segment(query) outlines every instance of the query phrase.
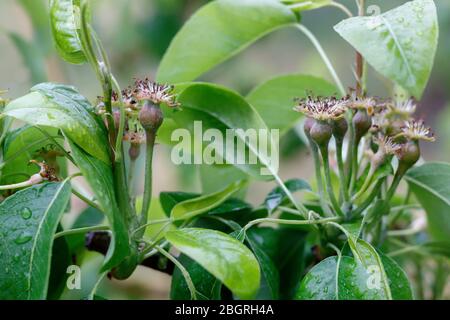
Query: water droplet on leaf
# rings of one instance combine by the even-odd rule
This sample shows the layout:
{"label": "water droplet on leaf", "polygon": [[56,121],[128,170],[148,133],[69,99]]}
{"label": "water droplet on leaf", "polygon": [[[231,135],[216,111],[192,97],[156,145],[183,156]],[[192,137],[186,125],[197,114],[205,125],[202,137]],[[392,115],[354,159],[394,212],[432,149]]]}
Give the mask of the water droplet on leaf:
{"label": "water droplet on leaf", "polygon": [[27,220],[31,218],[32,214],[32,212],[29,208],[25,207],[26,208],[23,208],[21,212],[21,216],[22,218]]}
{"label": "water droplet on leaf", "polygon": [[32,239],[32,236],[27,233],[25,233],[21,235],[17,237],[14,241],[16,244],[24,244],[28,242]]}

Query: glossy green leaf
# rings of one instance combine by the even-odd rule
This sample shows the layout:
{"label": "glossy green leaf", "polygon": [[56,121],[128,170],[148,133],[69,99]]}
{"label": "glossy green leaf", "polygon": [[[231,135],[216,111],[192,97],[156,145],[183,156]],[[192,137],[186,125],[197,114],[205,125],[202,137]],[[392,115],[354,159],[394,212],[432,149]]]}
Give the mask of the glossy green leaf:
{"label": "glossy green leaf", "polygon": [[309,271],[302,280],[298,289],[295,295],[296,300],[336,300],[336,275],[338,263],[338,257],[332,256],[323,260],[312,268]]}
{"label": "glossy green leaf", "polygon": [[412,288],[409,282],[409,280],[404,270],[392,259],[384,254],[379,252],[380,257],[385,271],[387,276],[392,295],[392,300],[414,300]]}
{"label": "glossy green leaf", "polygon": [[9,103],[4,110],[4,114],[23,121],[33,125],[47,126],[61,129],[66,136],[89,153],[107,163],[109,163],[110,159],[105,129],[103,124],[95,118],[92,107],[87,99],[80,95],[74,87],[50,83],[42,83],[31,88],[30,93]]}
{"label": "glossy green leaf", "polygon": [[[406,275],[396,262],[381,253],[372,253],[367,256],[362,257],[363,262],[354,258],[346,256],[342,256],[340,260],[336,256],[330,257],[322,261],[311,269],[303,279],[296,294],[296,299],[305,300],[336,300],[338,296],[338,300],[383,300],[387,299],[402,300],[409,300],[413,299],[411,286]],[[368,252],[364,249],[360,247],[366,244],[359,242],[360,252]],[[389,290],[391,296],[388,298],[384,292],[385,288]],[[379,270],[387,275],[384,281],[383,276],[379,274]],[[372,261],[374,257],[379,258],[379,262]],[[369,264],[371,260],[374,264]],[[388,282],[388,287],[384,286]]]}
{"label": "glossy green leaf", "polygon": [[438,26],[436,8],[433,0],[415,0],[377,16],[367,17],[355,17],[347,19],[335,26],[336,31],[357,50],[361,53],[370,65],[381,74],[397,83],[411,93],[417,98],[421,97],[430,76],[437,47],[438,35]]}
{"label": "glossy green leaf", "polygon": [[217,278],[235,294],[242,299],[251,298],[255,295],[258,289],[260,281],[260,269],[257,261],[252,252],[239,241],[221,232],[211,230],[196,228],[188,228],[175,231],[171,231],[166,234],[166,239],[174,246],[183,253],[198,263]]}
{"label": "glossy green leaf", "polygon": [[[260,179],[267,179],[278,172],[278,150],[276,132],[270,132],[257,112],[239,94],[228,89],[217,85],[204,83],[194,83],[189,86],[179,95],[178,100],[184,111],[175,113],[171,116],[181,127],[186,128],[187,132],[178,132],[179,136],[173,137],[179,140],[179,144],[172,149],[172,158],[176,160],[182,154],[195,155],[185,160],[191,163],[198,163],[198,157],[203,155],[202,159],[210,158],[209,160],[215,164],[225,163],[232,164],[244,172]],[[227,139],[227,131],[236,137],[233,139]],[[267,144],[267,148],[262,147],[263,139]],[[197,135],[201,132],[205,135],[203,139]],[[208,132],[212,137],[206,138]],[[179,160],[184,160],[184,156]],[[199,139],[203,140],[202,144]]]}
{"label": "glossy green leaf", "polygon": [[339,267],[339,277],[338,281],[339,293],[339,299],[348,300],[360,299],[375,300],[392,300],[392,294],[382,262],[380,257],[374,248],[368,243],[360,239],[349,239],[349,244],[355,259],[348,263],[343,260]]}
{"label": "glossy green leaf", "polygon": [[195,193],[179,192],[161,192],[159,198],[160,203],[162,208],[164,212],[167,216],[170,216],[172,209],[179,203],[188,200],[200,197],[200,194]]}
{"label": "glossy green leaf", "polygon": [[[59,299],[67,284],[67,267],[73,263],[71,252],[69,247],[69,243],[65,237],[60,237],[54,241],[51,256],[50,275],[48,287],[47,298],[49,300],[55,300]],[[62,227],[60,225],[57,229],[57,232],[62,231]]]}
{"label": "glossy green leaf", "polygon": [[279,295],[280,277],[279,272],[275,264],[271,258],[264,250],[261,244],[249,237],[248,236],[247,240],[260,265],[262,275],[261,280],[260,287],[255,299],[259,299],[266,300],[271,299],[275,300],[278,299]]}
{"label": "glossy green leaf", "polygon": [[225,201],[244,186],[246,185],[246,181],[242,180],[231,184],[224,189],[218,192],[183,201],[178,203],[172,208],[171,212],[170,217],[175,220],[184,220],[189,219],[196,216],[209,211],[217,207]]}
{"label": "glossy green leaf", "polygon": [[69,201],[71,192],[69,182],[65,181],[61,183],[47,183],[33,186],[17,193],[3,201],[0,205],[0,251],[2,255],[0,262],[0,299],[45,299],[47,295],[48,283],[50,272],[50,261],[54,236],[60,219]]}
{"label": "glossy green leaf", "polygon": [[[278,186],[271,191],[267,196],[264,202],[270,214],[280,205],[287,199],[287,195],[282,189],[282,188]],[[285,182],[286,188],[292,193],[301,190],[312,190],[308,182],[304,180],[300,179],[292,179]]]}
{"label": "glossy green leaf", "polygon": [[354,259],[345,259],[343,257],[339,266],[338,285],[338,298],[341,300],[357,300],[361,299],[368,300],[388,300],[397,299],[401,300],[408,299],[412,299],[412,291],[408,280],[405,274],[397,264],[389,258],[378,252],[368,243],[360,239],[356,240],[349,240],[350,247],[354,255]]}
{"label": "glossy green leaf", "polygon": [[[216,206],[210,209],[206,213],[209,215],[219,215],[226,219],[231,219],[239,222],[251,213],[252,209],[253,209],[251,205],[244,201],[234,197],[227,199],[223,202]],[[173,208],[179,203],[189,200],[195,199],[201,197],[201,195],[196,193],[174,192],[161,192],[159,198],[162,209],[166,216],[170,216]]]}
{"label": "glossy green leaf", "polygon": [[267,81],[253,89],[247,96],[247,100],[259,113],[269,128],[274,129],[279,129],[282,134],[295,125],[298,120],[302,117],[303,114],[293,111],[296,98],[304,98],[309,94],[316,96],[330,96],[335,95],[338,91],[335,86],[324,80],[316,77],[298,74],[284,75],[278,76]]}
{"label": "glossy green leaf", "polygon": [[[2,184],[11,184],[24,181],[34,174],[39,172],[39,167],[29,162],[30,160],[45,161],[56,170],[57,176],[64,177],[67,170],[67,163],[65,158],[59,157],[55,157],[56,153],[59,153],[59,149],[53,142],[48,139],[46,135],[36,128],[27,125],[11,131],[6,136],[3,151],[3,164],[1,166],[1,178],[0,180]],[[52,128],[41,128],[44,130],[57,141],[60,145],[64,145],[64,138],[58,135],[58,129]]]}
{"label": "glossy green leaf", "polygon": [[91,187],[112,228],[113,237],[110,245],[108,251],[102,270],[106,270],[114,267],[130,254],[130,243],[129,236],[125,220],[124,214],[118,210],[113,184],[113,177],[112,168],[100,160],[86,153],[75,144],[69,140],[69,143],[72,151],[72,155],[79,169]]}
{"label": "glossy green leaf", "polygon": [[[248,238],[262,250],[271,260],[278,271],[279,279],[279,299],[291,299],[293,298],[305,267],[305,233],[301,230],[286,228],[279,228],[275,229],[268,227],[261,227],[259,228],[253,228],[247,231]],[[269,273],[266,271],[264,275],[268,277]]]}
{"label": "glossy green leaf", "polygon": [[412,191],[427,213],[428,225],[429,230],[432,236],[435,240],[448,241],[450,230],[450,164],[446,163],[427,163],[421,166],[412,169],[406,174],[406,179]]}
{"label": "glossy green leaf", "polygon": [[73,0],[50,0],[50,23],[54,42],[59,55],[66,61],[75,64],[80,64],[85,62],[86,58],[84,53],[82,47],[79,35],[80,23],[80,12],[79,1]]}
{"label": "glossy green leaf", "polygon": [[[178,259],[185,268],[187,270],[196,289],[197,297],[198,300],[219,300],[221,297],[220,293],[222,286],[220,281],[196,262],[182,253]],[[189,289],[184,277],[179,269],[175,267],[172,277],[170,294],[170,298],[174,300],[191,300],[191,295]]]}
{"label": "glossy green leaf", "polygon": [[297,18],[287,7],[275,0],[218,0],[205,5],[193,15],[176,35],[162,60],[158,72],[157,81],[174,83],[194,80],[201,75],[215,66],[223,62],[239,52],[249,45],[263,36],[279,28],[295,23]]}

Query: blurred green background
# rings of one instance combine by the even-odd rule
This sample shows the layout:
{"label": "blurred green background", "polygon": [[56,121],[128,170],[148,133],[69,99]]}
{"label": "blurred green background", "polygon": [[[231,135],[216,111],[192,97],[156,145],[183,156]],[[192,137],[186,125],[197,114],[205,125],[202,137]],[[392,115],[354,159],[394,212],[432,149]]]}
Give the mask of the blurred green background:
{"label": "blurred green background", "polygon": [[[110,56],[114,72],[123,88],[132,82],[134,77],[154,77],[160,60],[174,35],[194,11],[208,1],[203,0],[94,0],[93,23]],[[66,64],[58,57],[51,41],[47,11],[47,0],[1,0],[0,8],[0,88],[9,90],[5,97],[12,99],[24,95],[33,84],[44,81],[60,82],[77,86],[82,94],[93,100],[102,92],[89,66],[77,66]],[[288,73],[301,73],[319,76],[333,82],[324,64],[312,45],[298,30],[292,28],[278,31],[260,40],[242,53],[203,76],[202,80],[224,84],[244,94],[256,85],[276,75]],[[435,0],[438,10],[440,29],[440,39],[433,71],[426,91],[416,114],[433,127],[437,137],[437,143],[424,145],[426,160],[450,161],[450,0]],[[334,7],[304,13],[303,22],[317,37],[330,57],[346,87],[354,86],[353,70],[354,52],[350,46],[334,32],[332,27],[346,16]],[[178,168],[171,164],[166,146],[158,146],[156,160],[155,192],[174,190],[199,191],[199,184],[193,167]],[[292,133],[282,140],[281,176],[285,178],[300,177],[308,178],[312,170],[310,158],[296,135]],[[115,286],[128,286],[128,297],[141,298],[166,298],[169,278],[152,271],[140,269],[131,279]],[[390,94],[391,84],[371,69],[368,78],[369,94],[386,97]],[[249,199],[257,205],[264,197],[265,193],[274,186],[269,183],[257,183],[250,188]],[[379,5],[384,12],[407,1],[398,0],[367,0],[368,5]],[[356,11],[355,0],[342,0],[351,10]],[[142,284],[142,276],[152,279],[150,288]],[[111,297],[122,297],[117,290],[108,287]]]}

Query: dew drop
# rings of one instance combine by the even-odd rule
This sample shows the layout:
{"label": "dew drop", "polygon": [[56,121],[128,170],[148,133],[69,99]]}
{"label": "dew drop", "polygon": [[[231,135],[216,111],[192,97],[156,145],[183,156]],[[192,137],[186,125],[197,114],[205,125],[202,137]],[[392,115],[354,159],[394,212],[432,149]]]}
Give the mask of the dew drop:
{"label": "dew drop", "polygon": [[30,219],[32,215],[32,211],[27,207],[26,207],[22,209],[21,213],[21,217],[26,220]]}
{"label": "dew drop", "polygon": [[32,236],[27,233],[23,233],[23,234],[17,237],[14,241],[16,244],[24,244],[28,242],[32,239]]}

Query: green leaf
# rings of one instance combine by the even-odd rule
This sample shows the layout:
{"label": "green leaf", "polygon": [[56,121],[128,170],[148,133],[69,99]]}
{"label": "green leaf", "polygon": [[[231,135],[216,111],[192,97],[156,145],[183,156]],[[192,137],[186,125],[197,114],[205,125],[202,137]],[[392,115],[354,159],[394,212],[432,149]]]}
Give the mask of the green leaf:
{"label": "green leaf", "polygon": [[249,237],[246,238],[259,263],[261,270],[262,274],[260,286],[256,299],[260,299],[265,300],[271,299],[275,300],[279,298],[280,276],[278,270],[275,264],[269,256],[264,250],[261,244]]}
{"label": "green leaf", "polygon": [[450,164],[446,163],[427,163],[419,167],[415,167],[407,172],[406,179],[412,191],[420,203],[427,213],[428,224],[429,232],[434,239],[440,241],[448,241],[448,236],[450,232]]}
{"label": "green leaf", "polygon": [[84,53],[82,47],[79,35],[80,23],[80,12],[79,1],[69,0],[50,0],[50,23],[54,42],[59,55],[67,62],[75,64],[81,64],[85,62],[86,58]]}
{"label": "green leaf", "polygon": [[[66,272],[69,265],[73,264],[71,253],[67,239],[64,236],[55,240],[54,241],[51,256],[50,278],[49,279],[47,298],[49,300],[55,300],[59,299],[62,293],[66,287],[68,274]],[[61,225],[57,228],[57,232],[62,231]]]}
{"label": "green leaf", "polygon": [[336,300],[336,272],[338,264],[338,257],[332,256],[323,260],[312,268],[309,271],[302,280],[298,289],[295,295],[296,300]]}
{"label": "green leaf", "polygon": [[387,276],[393,299],[396,300],[413,300],[413,292],[407,276],[405,272],[401,268],[394,260],[380,252],[379,253],[383,266]]}
{"label": "green leaf", "polygon": [[305,98],[308,94],[312,94],[316,96],[328,96],[335,95],[338,91],[335,86],[326,81],[316,77],[298,74],[289,74],[275,77],[265,82],[254,89],[247,95],[247,101],[256,109],[270,129],[279,129],[282,134],[287,132],[303,115],[293,110],[296,98]]}
{"label": "green leaf", "polygon": [[355,17],[347,19],[335,26],[335,30],[358,51],[359,51],[373,68],[386,77],[394,81],[409,91],[417,98],[421,97],[430,76],[437,47],[438,37],[438,24],[435,3],[431,0],[417,0],[408,2],[401,6],[378,16],[366,17]]}
{"label": "green leaf", "polygon": [[[187,270],[196,289],[197,293],[197,298],[200,300],[219,300],[221,297],[220,293],[222,285],[220,281],[215,278],[212,274],[207,271],[200,265],[182,253],[178,259],[178,260]],[[179,269],[175,267],[172,277],[170,294],[170,298],[174,300],[191,300],[191,295],[189,289],[184,277]]]}
{"label": "green leaf", "polygon": [[[199,155],[204,159],[211,157],[211,161],[216,164],[222,162],[234,165],[244,172],[260,179],[266,179],[277,173],[278,167],[278,148],[275,137],[271,135],[275,132],[270,132],[258,113],[237,93],[220,86],[206,83],[193,83],[180,94],[178,100],[184,111],[174,113],[172,117],[183,128],[187,128],[187,132],[180,132],[179,144],[172,149],[172,158],[177,157],[181,154],[188,156],[194,154],[194,158],[185,159],[191,163],[197,163]],[[212,137],[209,142],[199,140],[209,140],[198,135],[207,132],[211,133]],[[227,132],[234,134],[235,139],[227,139]],[[267,148],[260,147],[264,138],[267,143]],[[241,143],[244,147],[240,147]]]}
{"label": "green leaf", "polygon": [[[21,182],[25,180],[35,173],[39,172],[39,167],[29,162],[30,160],[45,161],[52,167],[56,169],[58,177],[62,177],[66,171],[67,165],[65,158],[57,157],[56,159],[47,156],[51,153],[60,150],[38,128],[27,125],[9,132],[6,137],[3,152],[3,163],[1,166],[1,178],[0,180],[2,184],[11,184]],[[46,132],[56,140],[60,145],[64,145],[64,138],[58,135],[58,129],[52,128],[43,128]]]}
{"label": "green leaf", "polygon": [[30,93],[9,103],[4,110],[4,114],[23,121],[33,125],[47,126],[61,129],[67,137],[92,155],[100,159],[106,163],[110,162],[108,143],[104,126],[101,122],[97,120],[93,112],[93,108],[87,99],[80,95],[74,87],[50,83],[42,83],[31,88]]}
{"label": "green leaf", "polygon": [[209,211],[217,207],[239,190],[246,185],[246,181],[242,180],[231,184],[223,190],[208,195],[204,195],[196,198],[183,201],[178,203],[172,208],[171,212],[170,217],[175,220],[184,220],[189,219],[201,214]]}
{"label": "green leaf", "polygon": [[0,299],[45,299],[47,295],[48,283],[50,272],[50,261],[54,236],[60,219],[69,201],[71,192],[69,182],[65,181],[61,183],[48,183],[34,186],[18,192],[5,200],[0,205],[0,251],[2,255],[0,262]]}
{"label": "green leaf", "polygon": [[[345,289],[339,292],[339,299],[350,300],[358,299],[379,300],[392,300],[392,295],[384,268],[381,259],[375,249],[368,243],[363,240],[350,237],[349,242],[350,248],[355,258],[351,262],[347,263],[343,260],[339,270],[339,278],[338,286]],[[373,279],[373,283],[369,280]]]}
{"label": "green leaf", "polygon": [[253,228],[247,231],[247,237],[263,251],[264,251],[275,265],[278,271],[280,277],[279,282],[280,291],[278,296],[282,299],[292,299],[299,283],[305,267],[305,233],[299,230],[287,228],[279,228],[275,229],[268,227],[261,227],[259,228]]}
{"label": "green leaf", "polygon": [[[210,209],[206,212],[209,215],[220,215],[222,218],[234,220],[241,223],[243,218],[247,223],[249,221],[244,219],[249,215],[250,215],[253,209],[251,205],[244,201],[233,197],[234,198],[229,198],[217,206]],[[159,200],[163,211],[166,216],[170,216],[173,208],[179,203],[189,200],[195,199],[201,197],[201,195],[196,193],[174,192],[161,192]]]}
{"label": "green leaf", "polygon": [[[105,219],[105,215],[97,209],[92,207],[88,207],[79,214],[79,215],[70,228],[71,229],[90,227],[102,224]],[[85,233],[77,233],[79,234],[74,234],[63,237],[68,240],[67,241],[69,245],[71,254],[76,254],[85,248]]]}
{"label": "green leaf", "polygon": [[202,196],[199,194],[194,193],[178,192],[161,192],[160,195],[159,200],[162,208],[164,212],[167,216],[170,216],[172,210],[175,206],[177,204],[184,201],[196,198]]}
{"label": "green leaf", "polygon": [[103,271],[114,267],[130,254],[130,241],[124,214],[118,210],[113,184],[113,177],[112,168],[103,162],[85,152],[74,143],[68,140],[72,151],[72,155],[79,169],[91,187],[112,228],[113,235],[102,270]]}
{"label": "green leaf", "polygon": [[295,23],[297,18],[287,7],[275,0],[218,0],[205,5],[193,15],[176,35],[163,58],[158,71],[157,81],[174,83],[194,80],[201,75],[239,52],[249,45],[265,35],[279,28]]}
{"label": "green leaf", "polygon": [[[282,188],[278,186],[271,191],[267,196],[264,202],[270,214],[280,205],[287,199],[287,195],[282,189]],[[312,190],[308,182],[304,180],[300,179],[292,179],[285,182],[286,188],[293,193],[300,190]]]}
{"label": "green leaf", "polygon": [[174,246],[183,253],[198,263],[217,278],[233,292],[234,294],[243,299],[248,299],[253,297],[256,293],[258,289],[260,281],[260,269],[257,261],[252,252],[239,241],[223,233],[218,231],[196,228],[188,228],[175,231],[168,231],[165,238]]}
{"label": "green leaf", "polygon": [[368,243],[363,240],[349,239],[349,244],[354,256],[354,259],[345,259],[343,257],[339,266],[338,285],[338,298],[341,300],[356,300],[360,299],[369,300],[373,300],[412,299],[412,291],[408,280],[405,274],[397,264],[389,258],[378,252]]}
{"label": "green leaf", "polygon": [[[404,272],[395,261],[384,255],[371,250],[367,252],[367,244],[359,240],[358,243],[359,251],[365,253],[361,261],[347,256],[342,256],[340,260],[336,256],[330,257],[322,261],[311,269],[303,279],[296,294],[296,299],[305,300],[336,300],[337,296],[341,300],[383,300],[389,298],[382,292],[387,288],[391,294],[390,299],[399,300],[409,300],[413,299],[412,290],[408,278]],[[387,275],[384,281],[383,276],[378,273],[379,271],[383,272]],[[375,257],[379,262],[372,261]],[[336,282],[336,275],[338,279]]]}

